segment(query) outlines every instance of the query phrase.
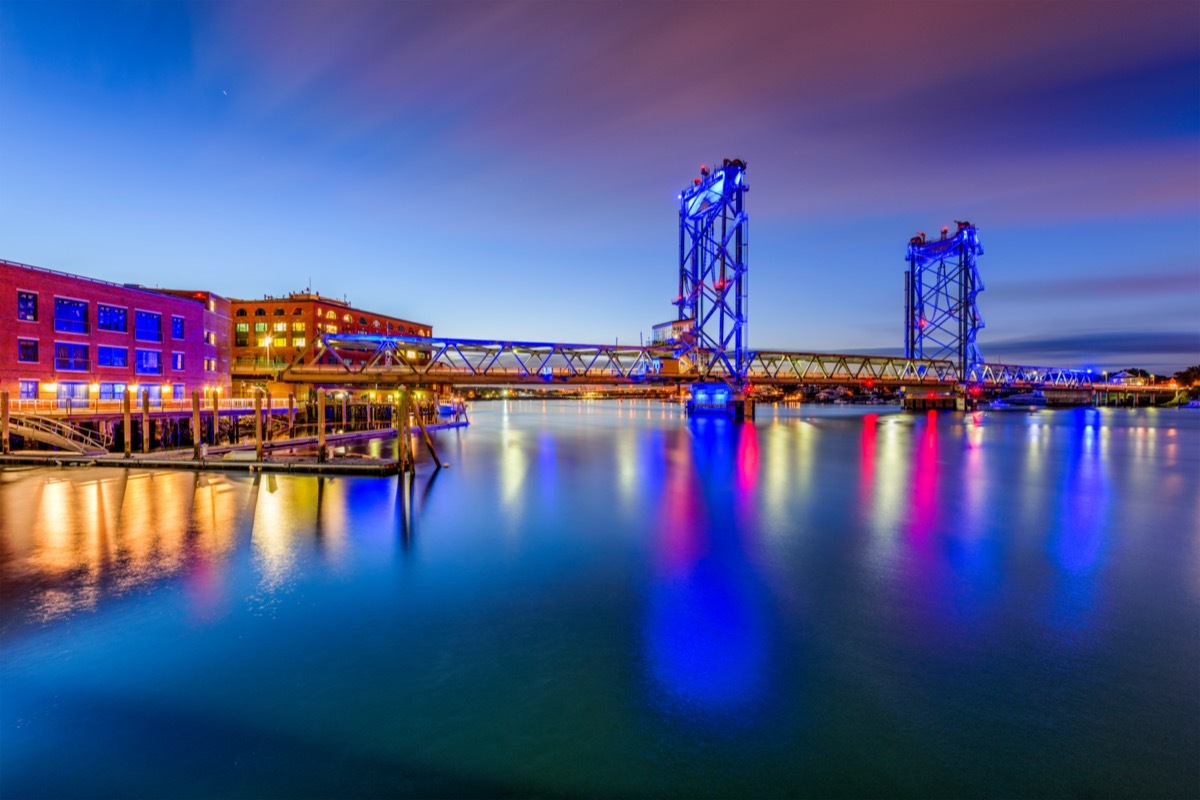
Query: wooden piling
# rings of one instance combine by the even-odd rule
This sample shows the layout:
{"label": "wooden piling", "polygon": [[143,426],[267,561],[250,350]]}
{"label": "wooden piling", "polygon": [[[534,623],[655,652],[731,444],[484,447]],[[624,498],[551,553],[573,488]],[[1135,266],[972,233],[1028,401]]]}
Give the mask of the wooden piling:
{"label": "wooden piling", "polygon": [[288,438],[295,438],[295,433],[296,400],[294,392],[288,394]]}
{"label": "wooden piling", "polygon": [[264,438],[268,441],[272,439],[273,418],[272,415],[272,397],[269,392],[265,392],[265,416],[264,425],[265,429],[264,434]]}
{"label": "wooden piling", "polygon": [[325,389],[318,389],[317,393],[318,401],[317,423],[318,439],[318,462],[322,463],[326,461],[326,424],[325,420],[326,408]]}
{"label": "wooden piling", "polygon": [[201,425],[200,402],[200,394],[199,390],[192,390],[192,433],[194,454],[193,455],[194,460],[201,460],[201,454],[203,443],[203,438]]}
{"label": "wooden piling", "polygon": [[256,461],[263,461],[263,428],[262,405],[262,394],[255,393],[255,443]]}
{"label": "wooden piling", "polygon": [[123,392],[122,404],[123,412],[123,428],[124,458],[130,458],[132,452],[131,448],[132,444],[131,429],[131,392],[127,385]]}
{"label": "wooden piling", "polygon": [[142,425],[141,429],[142,437],[142,445],[143,453],[148,454],[150,451],[150,416],[149,393],[148,389],[142,389]]}
{"label": "wooden piling", "polygon": [[0,438],[2,438],[2,444],[0,444],[0,451],[7,455],[10,451],[10,424],[9,391],[0,391]]}

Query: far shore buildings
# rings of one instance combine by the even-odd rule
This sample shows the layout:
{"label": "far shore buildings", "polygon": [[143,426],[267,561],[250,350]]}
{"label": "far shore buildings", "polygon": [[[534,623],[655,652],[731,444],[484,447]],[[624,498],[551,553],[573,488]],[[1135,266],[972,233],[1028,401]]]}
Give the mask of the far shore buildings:
{"label": "far shore buildings", "polygon": [[[287,365],[322,333],[356,333],[429,337],[431,325],[359,309],[345,301],[306,292],[250,300],[228,299],[207,290],[162,289],[105,281],[0,259],[0,388],[14,400],[118,400],[128,386],[136,393],[147,391],[152,404],[188,397],[193,390],[224,396],[247,396],[260,389],[276,390],[266,382],[261,367]],[[309,387],[290,386],[298,395]]]}
{"label": "far shore buildings", "polygon": [[[429,323],[416,322],[360,309],[345,301],[306,291],[279,297],[270,296],[259,299],[231,299],[233,356],[232,373],[235,394],[246,394],[256,386],[274,392],[280,388],[262,378],[262,366],[284,367],[306,351],[319,334],[366,334],[428,337],[433,334]],[[310,388],[292,386],[293,390]]]}

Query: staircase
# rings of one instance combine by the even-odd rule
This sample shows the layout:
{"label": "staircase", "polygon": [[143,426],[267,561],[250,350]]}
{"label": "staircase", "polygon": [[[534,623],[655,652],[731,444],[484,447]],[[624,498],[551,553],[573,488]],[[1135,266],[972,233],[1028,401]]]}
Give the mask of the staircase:
{"label": "staircase", "polygon": [[95,434],[75,427],[68,423],[54,419],[28,414],[15,414],[10,417],[10,433],[69,451],[85,455],[106,455],[108,451],[105,442]]}

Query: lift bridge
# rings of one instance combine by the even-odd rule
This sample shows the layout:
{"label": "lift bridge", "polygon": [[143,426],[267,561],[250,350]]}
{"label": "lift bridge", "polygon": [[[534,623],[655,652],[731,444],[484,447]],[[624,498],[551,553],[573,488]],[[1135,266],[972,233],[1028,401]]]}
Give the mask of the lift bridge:
{"label": "lift bridge", "polygon": [[748,232],[746,163],[727,159],[713,170],[705,169],[679,196],[679,266],[674,335],[648,345],[591,344],[319,332],[290,364],[236,368],[286,382],[368,386],[423,385],[575,384],[602,385],[715,382],[726,383],[735,397],[756,385],[855,385],[959,390],[1013,386],[1083,388],[1092,381],[1086,372],[1065,368],[986,363],[975,340],[983,324],[975,301],[983,287],[976,260],[983,252],[975,225],[960,221],[953,236],[944,228],[940,239],[927,241],[923,233],[909,241],[907,255],[904,356],[888,356],[754,350],[748,346]]}

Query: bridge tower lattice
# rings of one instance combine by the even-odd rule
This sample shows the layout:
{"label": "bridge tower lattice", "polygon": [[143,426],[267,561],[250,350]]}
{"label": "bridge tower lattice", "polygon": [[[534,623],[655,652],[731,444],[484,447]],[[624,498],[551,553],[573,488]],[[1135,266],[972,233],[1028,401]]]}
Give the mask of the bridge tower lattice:
{"label": "bridge tower lattice", "polygon": [[976,302],[977,294],[984,289],[977,267],[977,256],[984,254],[976,227],[967,222],[958,222],[956,235],[947,237],[948,229],[943,228],[941,240],[926,241],[924,233],[910,239],[907,254],[908,267],[905,283],[905,354],[907,358],[950,359],[955,363],[960,381],[965,379],[984,362],[976,342],[977,332],[984,327]]}
{"label": "bridge tower lattice", "polygon": [[720,377],[741,387],[749,367],[750,356],[747,337],[748,305],[748,216],[745,210],[746,164],[740,159],[726,159],[711,171],[704,167],[694,184],[680,193],[679,256],[678,320],[691,322],[690,333],[685,335],[676,355],[692,359],[701,378]]}

